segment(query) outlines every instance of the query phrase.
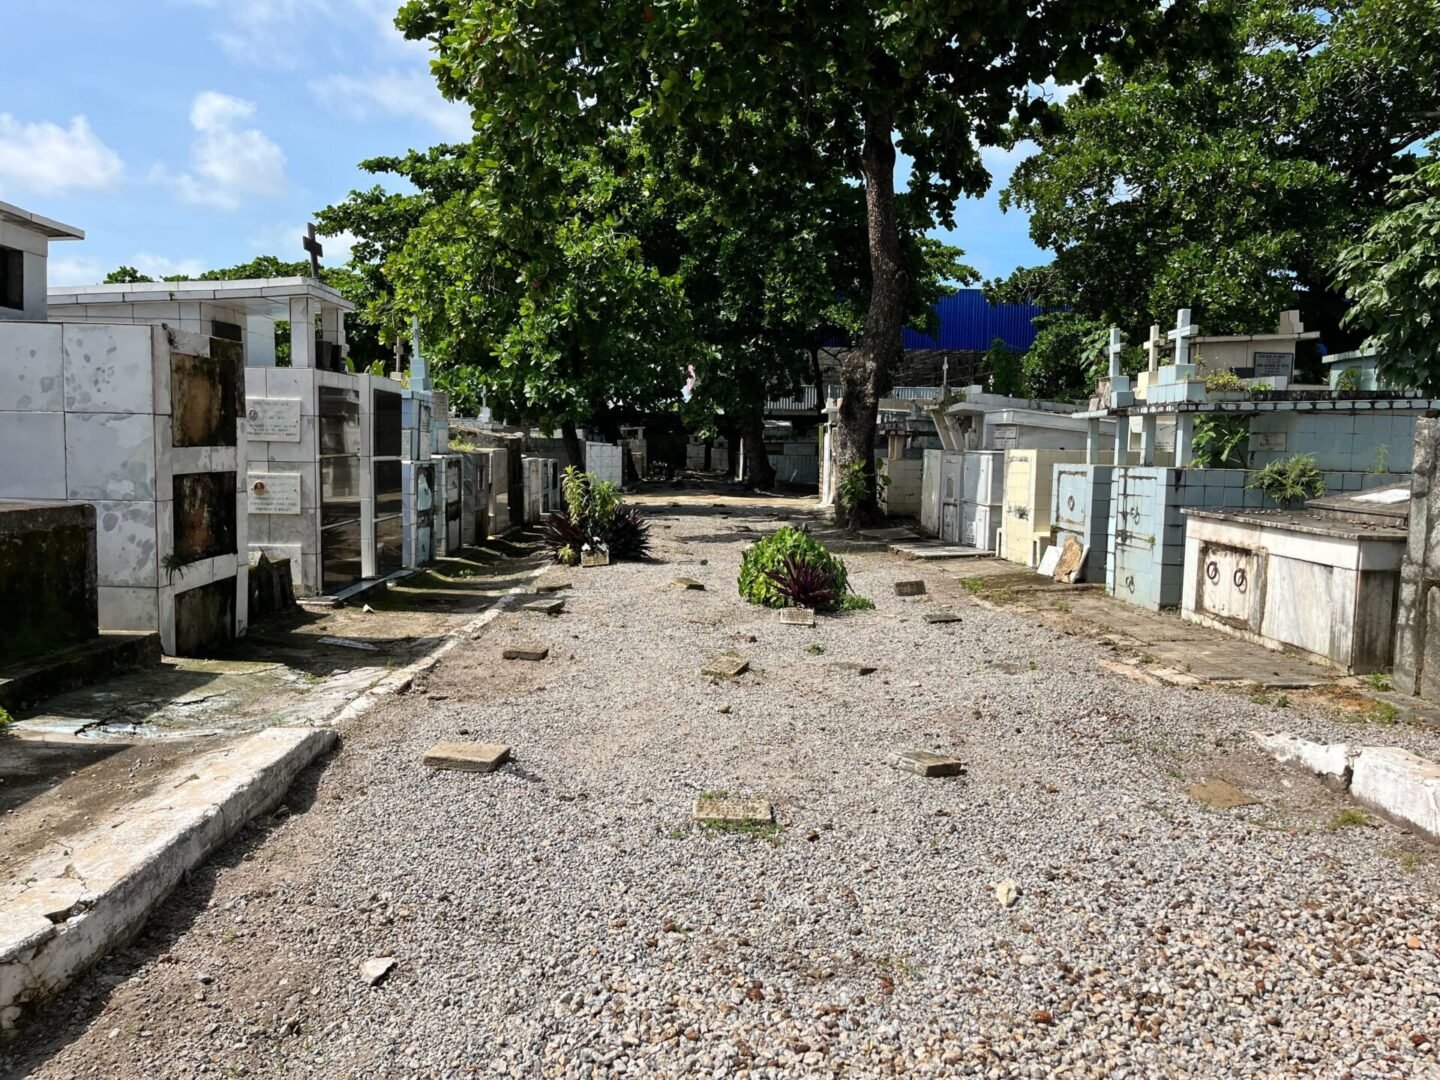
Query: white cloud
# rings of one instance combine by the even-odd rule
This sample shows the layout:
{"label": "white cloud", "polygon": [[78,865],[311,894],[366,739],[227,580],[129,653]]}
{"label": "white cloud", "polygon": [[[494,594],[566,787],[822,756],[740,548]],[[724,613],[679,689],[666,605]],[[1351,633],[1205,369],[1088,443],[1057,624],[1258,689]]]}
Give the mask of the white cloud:
{"label": "white cloud", "polygon": [[309,86],[318,101],[338,114],[357,121],[366,121],[377,115],[414,120],[427,124],[448,140],[463,141],[471,138],[472,126],[468,107],[443,99],[430,76],[419,72],[404,72],[392,69],[385,72],[362,77],[338,74],[312,81]]}
{"label": "white cloud", "polygon": [[232,59],[255,66],[292,70],[314,65],[319,57],[341,60],[355,55],[356,47],[379,48],[388,52],[412,54],[426,50],[423,42],[408,42],[393,25],[400,0],[246,0],[240,3],[217,0],[172,0],[173,4],[217,12],[212,38]]}
{"label": "white cloud", "polygon": [[144,275],[157,280],[169,276],[181,275],[192,279],[209,267],[199,259],[177,259],[146,252],[139,252],[130,257],[107,262],[93,256],[53,256],[48,260],[47,277],[50,288],[101,283],[106,275],[122,265],[130,266]]}
{"label": "white cloud", "polygon": [[197,135],[191,145],[191,171],[174,176],[161,166],[154,170],[153,177],[172,185],[185,202],[228,210],[237,208],[246,195],[277,196],[284,193],[286,185],[285,171],[286,157],[277,144],[257,128],[240,128],[256,112],[253,103],[214,91],[204,91],[196,96],[190,109],[190,122]]}
{"label": "white cloud", "polygon": [[1000,187],[1007,183],[1019,163],[1037,153],[1039,148],[1033,141],[1023,140],[1010,149],[998,147],[985,147],[981,149],[981,160],[992,177],[992,187]]}
{"label": "white cloud", "polygon": [[80,190],[102,190],[114,187],[123,177],[124,167],[120,157],[97,137],[83,115],[74,116],[67,128],[48,122],[26,124],[7,113],[0,113],[0,190],[48,194]]}
{"label": "white cloud", "polygon": [[107,267],[94,257],[51,256],[48,260],[47,277],[49,287],[82,285],[99,283],[112,267]]}
{"label": "white cloud", "polygon": [[[308,258],[302,247],[302,238],[306,233],[306,226],[302,224],[284,224],[257,229],[248,236],[248,241],[256,255],[273,255],[288,261]],[[349,261],[351,249],[357,239],[352,234],[342,233],[332,236],[318,234],[325,252],[321,257],[322,265],[340,266]]]}

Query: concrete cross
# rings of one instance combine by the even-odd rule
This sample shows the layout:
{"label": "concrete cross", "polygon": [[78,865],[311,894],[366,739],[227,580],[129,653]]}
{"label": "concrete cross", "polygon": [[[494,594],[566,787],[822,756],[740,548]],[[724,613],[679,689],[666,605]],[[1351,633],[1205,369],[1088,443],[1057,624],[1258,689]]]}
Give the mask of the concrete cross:
{"label": "concrete cross", "polygon": [[1110,330],[1110,336],[1107,351],[1109,362],[1109,375],[1112,379],[1120,377],[1122,369],[1121,364],[1121,359],[1124,347],[1123,337],[1119,328],[1112,326]]}
{"label": "concrete cross", "polygon": [[1144,346],[1148,357],[1148,371],[1153,374],[1158,371],[1160,347],[1164,339],[1161,334],[1160,326],[1152,323],[1148,340]]}
{"label": "concrete cross", "polygon": [[319,258],[324,254],[323,247],[318,241],[314,224],[310,223],[307,227],[307,233],[302,239],[303,248],[309,254],[311,263],[311,277],[319,281]]}
{"label": "concrete cross", "polygon": [[1177,313],[1177,324],[1175,329],[1169,332],[1168,336],[1175,341],[1175,365],[1189,364],[1189,339],[1199,335],[1200,331],[1199,327],[1193,324],[1191,317],[1191,309],[1180,309]]}

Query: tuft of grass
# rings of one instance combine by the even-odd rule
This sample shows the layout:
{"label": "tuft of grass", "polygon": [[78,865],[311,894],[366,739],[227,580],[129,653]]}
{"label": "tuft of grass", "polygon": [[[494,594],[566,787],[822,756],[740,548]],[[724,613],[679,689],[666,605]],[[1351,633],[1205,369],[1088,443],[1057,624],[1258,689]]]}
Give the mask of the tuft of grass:
{"label": "tuft of grass", "polygon": [[1268,706],[1272,704],[1271,698],[1267,695],[1263,693],[1258,693],[1251,696],[1249,699],[1252,704],[1263,706]]}
{"label": "tuft of grass", "polygon": [[1276,699],[1275,704],[1277,708],[1288,708],[1291,703],[1289,696],[1281,693]]}
{"label": "tuft of grass", "polygon": [[850,612],[874,610],[875,605],[872,599],[851,593],[846,595],[840,603],[838,610],[842,612]]}
{"label": "tuft of grass", "polygon": [[980,593],[984,587],[984,579],[973,577],[959,579],[960,586],[968,593],[975,595]]}
{"label": "tuft of grass", "polygon": [[14,717],[2,706],[0,706],[0,733],[3,733],[7,727],[14,723]]}
{"label": "tuft of grass", "polygon": [[1388,726],[1395,724],[1398,720],[1400,712],[1397,707],[1387,702],[1377,701],[1368,709],[1368,719],[1375,723]]}
{"label": "tuft of grass", "polygon": [[1410,874],[1416,873],[1426,862],[1425,858],[1416,853],[1397,849],[1390,849],[1381,853],[1398,861],[1403,872]]}
{"label": "tuft of grass", "polygon": [[812,655],[821,655],[825,652],[825,648],[822,644],[816,643],[812,643],[806,647],[805,651]]}
{"label": "tuft of grass", "polygon": [[1337,812],[1332,817],[1326,827],[1329,832],[1338,832],[1346,829],[1367,826],[1371,823],[1369,819],[1360,809],[1348,808]]}
{"label": "tuft of grass", "polygon": [[1377,692],[1389,692],[1393,691],[1393,684],[1388,676],[1381,673],[1374,673],[1364,677],[1363,681],[1373,690]]}

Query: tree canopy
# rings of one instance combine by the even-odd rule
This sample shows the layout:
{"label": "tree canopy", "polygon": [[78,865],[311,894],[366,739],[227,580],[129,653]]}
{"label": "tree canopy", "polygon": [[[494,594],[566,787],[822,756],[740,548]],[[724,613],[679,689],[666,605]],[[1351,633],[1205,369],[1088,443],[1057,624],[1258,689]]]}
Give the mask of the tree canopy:
{"label": "tree canopy", "polygon": [[1176,80],[1174,66],[1156,58],[1128,73],[1108,63],[1100,67],[1110,92],[1101,97],[1077,95],[1064,104],[1055,127],[1032,125],[1016,132],[1037,142],[1040,152],[1020,164],[1002,197],[1004,206],[1029,210],[1031,237],[1054,256],[1052,263],[991,284],[992,295],[1074,305],[1073,318],[1119,324],[1133,335],[1177,308],[1190,307],[1209,333],[1270,330],[1279,311],[1295,306],[1332,348],[1353,345],[1357,336],[1341,324],[1347,302],[1334,278],[1341,254],[1382,211],[1389,181],[1417,169],[1417,140],[1435,131],[1440,110],[1440,7],[1431,0],[1351,0],[1299,5],[1291,0],[1210,0],[1210,9],[1232,15],[1238,70],[1229,78],[1204,56],[1196,57]]}

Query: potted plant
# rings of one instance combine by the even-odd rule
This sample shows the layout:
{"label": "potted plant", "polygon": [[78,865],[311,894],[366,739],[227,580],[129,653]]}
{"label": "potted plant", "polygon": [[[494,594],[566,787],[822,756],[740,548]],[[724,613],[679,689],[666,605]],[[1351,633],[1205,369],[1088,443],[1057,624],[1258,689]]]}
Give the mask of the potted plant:
{"label": "potted plant", "polygon": [[1233,372],[1223,371],[1209,374],[1204,381],[1208,399],[1212,401],[1241,401],[1246,399],[1247,391],[1243,380]]}

